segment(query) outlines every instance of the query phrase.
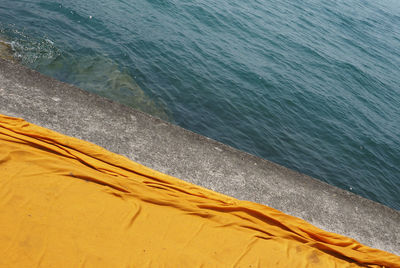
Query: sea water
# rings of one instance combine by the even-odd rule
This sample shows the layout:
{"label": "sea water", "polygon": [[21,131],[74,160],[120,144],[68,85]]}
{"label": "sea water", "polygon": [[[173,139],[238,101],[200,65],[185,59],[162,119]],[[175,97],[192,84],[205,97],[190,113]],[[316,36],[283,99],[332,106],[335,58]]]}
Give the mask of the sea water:
{"label": "sea water", "polygon": [[256,0],[252,1],[232,0],[47,0],[0,0],[0,40],[12,49],[12,56],[24,65],[56,78],[154,115],[206,136],[296,170],[396,209],[400,209],[400,2],[396,0],[338,0],[334,1],[310,0]]}

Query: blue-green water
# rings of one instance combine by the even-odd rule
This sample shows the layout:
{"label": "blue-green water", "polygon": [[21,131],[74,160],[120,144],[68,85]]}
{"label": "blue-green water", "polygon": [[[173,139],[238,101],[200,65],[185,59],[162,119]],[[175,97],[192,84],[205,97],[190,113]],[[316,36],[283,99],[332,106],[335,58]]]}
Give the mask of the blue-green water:
{"label": "blue-green water", "polygon": [[396,0],[349,0],[325,1],[319,0],[293,1],[261,0],[250,1],[232,0],[135,0],[70,0],[66,1],[24,0],[0,0],[0,38],[12,45],[14,56],[23,63],[46,74],[140,109],[227,144],[310,175],[396,209],[400,208],[400,2]]}

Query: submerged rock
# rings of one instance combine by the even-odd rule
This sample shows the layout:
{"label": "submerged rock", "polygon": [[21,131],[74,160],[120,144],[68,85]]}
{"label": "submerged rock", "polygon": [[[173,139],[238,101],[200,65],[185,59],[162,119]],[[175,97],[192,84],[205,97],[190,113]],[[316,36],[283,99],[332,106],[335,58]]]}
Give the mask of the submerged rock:
{"label": "submerged rock", "polygon": [[0,35],[0,58],[14,62],[18,62],[42,73],[51,76],[64,82],[73,84],[83,89],[124,104],[155,116],[167,121],[172,121],[172,117],[166,107],[159,101],[152,99],[138,84],[126,68],[122,68],[117,62],[108,56],[94,53],[80,53],[76,51],[72,53],[69,51],[59,49],[53,42],[48,39],[39,39],[31,37],[27,35],[23,35],[13,39],[12,44],[4,35]]}
{"label": "submerged rock", "polygon": [[68,53],[64,53],[50,60],[41,60],[36,69],[43,73],[61,80],[75,85],[81,88],[113,100],[157,117],[167,121],[172,121],[172,117],[165,106],[158,101],[151,98],[147,94],[137,83],[134,78],[127,69],[121,68],[116,61],[111,58],[104,55],[94,54],[76,56]]}
{"label": "submerged rock", "polygon": [[13,53],[12,48],[10,44],[0,39],[0,58],[11,61],[15,61],[14,56],[13,58]]}

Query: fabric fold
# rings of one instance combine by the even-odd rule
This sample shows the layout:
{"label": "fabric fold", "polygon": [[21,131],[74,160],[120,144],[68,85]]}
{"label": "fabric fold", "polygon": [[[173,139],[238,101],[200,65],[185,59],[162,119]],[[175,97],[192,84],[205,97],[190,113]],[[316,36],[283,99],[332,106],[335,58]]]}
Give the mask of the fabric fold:
{"label": "fabric fold", "polygon": [[153,170],[91,143],[64,135],[27,122],[21,119],[0,115],[0,267],[80,267],[152,267],[156,266],[177,267],[346,267],[400,267],[400,257],[386,252],[368,247],[348,237],[324,231],[303,220],[283,213],[267,206],[226,196]]}

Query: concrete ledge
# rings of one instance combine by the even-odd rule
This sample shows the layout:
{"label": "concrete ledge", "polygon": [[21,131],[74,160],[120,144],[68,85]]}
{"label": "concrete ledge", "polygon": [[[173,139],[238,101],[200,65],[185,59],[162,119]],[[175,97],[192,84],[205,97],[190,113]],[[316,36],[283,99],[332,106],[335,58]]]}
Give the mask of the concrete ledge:
{"label": "concrete ledge", "polygon": [[0,113],[23,118],[28,121],[65,134],[90,141],[116,153],[124,155],[133,160],[157,170],[216,191],[238,198],[265,204],[289,214],[302,218],[325,230],[349,236],[367,245],[400,255],[400,212],[335,187],[331,186],[307,176],[270,162],[237,150],[233,148],[130,108],[86,92],[80,89],[40,74],[20,65],[0,59]]}

